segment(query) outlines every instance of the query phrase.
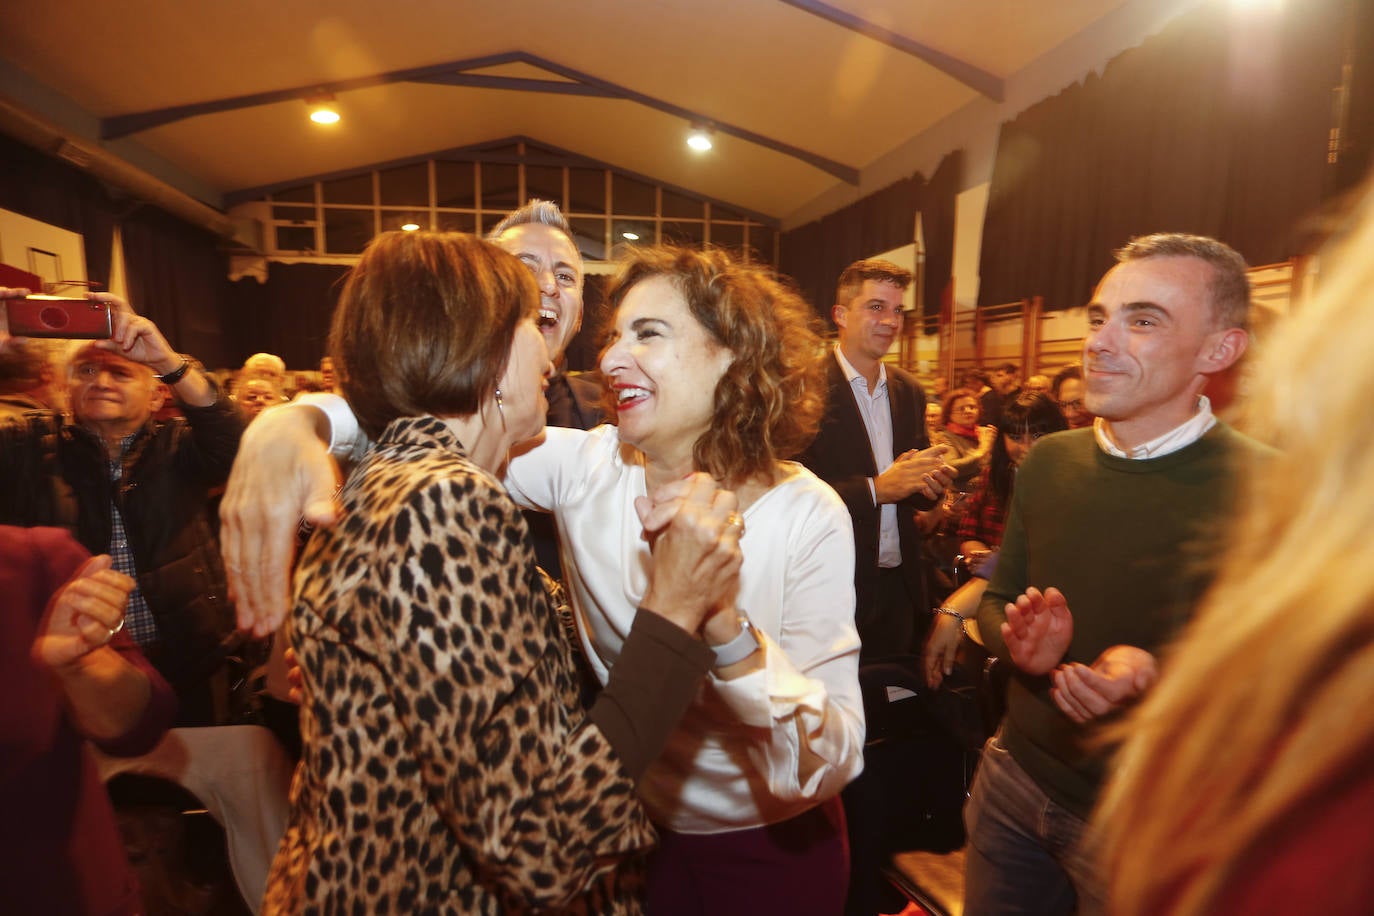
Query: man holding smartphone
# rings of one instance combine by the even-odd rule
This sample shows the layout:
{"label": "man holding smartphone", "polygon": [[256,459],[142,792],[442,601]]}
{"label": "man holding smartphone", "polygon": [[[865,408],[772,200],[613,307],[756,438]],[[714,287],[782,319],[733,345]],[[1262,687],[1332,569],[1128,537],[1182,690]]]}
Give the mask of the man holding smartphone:
{"label": "man holding smartphone", "polygon": [[[87,297],[102,317],[109,310],[109,338],[73,343],[66,373],[71,415],[54,411],[32,412],[0,422],[0,522],[26,526],[44,525],[68,528],[91,553],[110,553],[117,568],[140,583],[131,598],[128,625],[131,635],[180,696],[182,725],[215,725],[228,704],[210,686],[225,660],[221,642],[234,632],[234,612],[227,597],[221,561],[206,506],[209,490],[226,480],[243,429],[239,417],[208,376],[173,348],[152,321],[135,313],[124,300],[104,292]],[[153,419],[170,390],[185,418],[162,423]],[[0,355],[16,348],[6,319],[0,329]],[[0,288],[0,299],[8,305],[27,296],[26,290]]]}

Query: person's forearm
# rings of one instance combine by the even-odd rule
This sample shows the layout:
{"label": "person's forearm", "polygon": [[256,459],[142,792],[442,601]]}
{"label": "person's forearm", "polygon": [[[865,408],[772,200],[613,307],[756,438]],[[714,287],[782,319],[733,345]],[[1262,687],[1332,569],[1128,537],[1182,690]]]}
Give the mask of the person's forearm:
{"label": "person's forearm", "polygon": [[588,715],[613,746],[628,774],[636,781],[657,756],[700,688],[701,681],[714,661],[714,653],[699,640],[653,612],[640,609],[609,680]]}
{"label": "person's forearm", "polygon": [[87,737],[98,740],[111,740],[122,736],[137,725],[151,697],[151,685],[145,673],[121,657],[119,653],[107,646],[94,650],[71,664],[52,669],[75,725]]}

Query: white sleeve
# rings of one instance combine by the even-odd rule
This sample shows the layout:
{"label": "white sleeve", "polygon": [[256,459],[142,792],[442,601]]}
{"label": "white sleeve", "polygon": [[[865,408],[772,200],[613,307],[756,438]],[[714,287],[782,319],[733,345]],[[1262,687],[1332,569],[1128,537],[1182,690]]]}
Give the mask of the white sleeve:
{"label": "white sleeve", "polygon": [[766,615],[780,622],[776,639],[760,631],[765,666],[728,682],[711,676],[712,687],[757,738],[748,752],[774,794],[781,799],[808,798],[820,801],[834,796],[862,770],[865,724],[858,675],[859,640],[854,622],[854,541],[848,513],[837,496],[813,511],[786,546],[782,609],[743,608],[752,617]]}
{"label": "white sleeve", "polygon": [[583,480],[586,456],[582,450],[595,447],[590,434],[582,430],[547,426],[543,435],[533,446],[521,446],[511,452],[503,482],[512,499],[523,508],[551,512],[566,499],[571,486]]}
{"label": "white sleeve", "polygon": [[363,433],[346,400],[340,395],[330,392],[306,392],[297,396],[291,403],[315,407],[325,415],[329,433],[329,449],[331,456],[342,461],[355,461],[361,458],[371,443]]}

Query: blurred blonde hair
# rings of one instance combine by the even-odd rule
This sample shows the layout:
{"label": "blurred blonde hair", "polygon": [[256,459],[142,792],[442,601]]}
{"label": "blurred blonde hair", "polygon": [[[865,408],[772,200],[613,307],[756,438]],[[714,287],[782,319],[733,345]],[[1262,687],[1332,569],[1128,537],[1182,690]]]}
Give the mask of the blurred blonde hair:
{"label": "blurred blonde hair", "polygon": [[1341,241],[1322,256],[1328,267],[1315,299],[1273,334],[1259,371],[1254,410],[1257,437],[1277,445],[1281,453],[1251,472],[1220,574],[1197,616],[1162,666],[1165,676],[1119,731],[1126,738],[1097,814],[1114,914],[1208,913],[1234,881],[1242,880],[1284,824],[1319,792],[1367,769],[1374,744],[1374,578],[1367,573],[1374,563],[1374,437],[1370,435],[1369,394],[1374,388],[1374,236],[1374,185],[1367,185]]}

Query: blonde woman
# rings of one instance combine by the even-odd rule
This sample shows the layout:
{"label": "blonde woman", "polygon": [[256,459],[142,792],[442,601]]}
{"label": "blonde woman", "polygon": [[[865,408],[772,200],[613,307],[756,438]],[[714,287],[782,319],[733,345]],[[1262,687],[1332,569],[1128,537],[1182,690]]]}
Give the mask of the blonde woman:
{"label": "blonde woman", "polygon": [[1104,852],[1114,914],[1215,914],[1287,910],[1324,914],[1369,912],[1374,895],[1374,829],[1374,579],[1368,572],[1374,562],[1374,451],[1371,447],[1369,393],[1374,383],[1374,200],[1371,184],[1333,262],[1317,298],[1275,335],[1266,355],[1253,415],[1266,425],[1255,431],[1279,446],[1283,454],[1255,470],[1223,569],[1197,618],[1163,667],[1164,678],[1123,728],[1128,736],[1096,819],[1105,836]]}

